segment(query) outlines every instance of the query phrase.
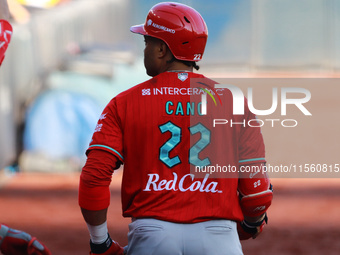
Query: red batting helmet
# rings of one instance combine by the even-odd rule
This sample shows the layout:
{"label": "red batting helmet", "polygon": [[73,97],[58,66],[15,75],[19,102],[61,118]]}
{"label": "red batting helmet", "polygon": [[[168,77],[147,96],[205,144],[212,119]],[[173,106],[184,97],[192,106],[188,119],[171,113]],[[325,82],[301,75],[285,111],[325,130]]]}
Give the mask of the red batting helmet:
{"label": "red batting helmet", "polygon": [[202,59],[208,35],[207,27],[201,15],[194,9],[184,4],[171,2],[163,2],[152,7],[147,16],[145,24],[137,25],[130,28],[131,32],[154,37],[163,40],[167,45],[176,59],[188,61],[198,61]]}

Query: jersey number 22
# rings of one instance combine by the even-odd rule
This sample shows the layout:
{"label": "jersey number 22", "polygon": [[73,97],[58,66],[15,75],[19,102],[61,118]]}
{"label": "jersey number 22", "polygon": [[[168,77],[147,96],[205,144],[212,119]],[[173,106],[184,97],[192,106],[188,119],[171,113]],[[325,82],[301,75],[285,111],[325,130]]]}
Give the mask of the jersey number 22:
{"label": "jersey number 22", "polygon": [[[166,165],[170,168],[176,165],[181,163],[181,159],[178,155],[171,158],[169,156],[170,151],[174,149],[181,141],[181,137],[182,129],[170,121],[160,126],[159,127],[161,133],[170,132],[172,137],[168,140],[161,146],[159,155],[159,159]],[[210,143],[211,137],[211,132],[205,126],[200,123],[188,128],[192,135],[198,133],[202,134],[200,140],[190,148],[189,153],[189,163],[195,166],[199,166],[201,167],[206,166],[210,164],[209,157],[201,160],[199,157],[199,153]]]}

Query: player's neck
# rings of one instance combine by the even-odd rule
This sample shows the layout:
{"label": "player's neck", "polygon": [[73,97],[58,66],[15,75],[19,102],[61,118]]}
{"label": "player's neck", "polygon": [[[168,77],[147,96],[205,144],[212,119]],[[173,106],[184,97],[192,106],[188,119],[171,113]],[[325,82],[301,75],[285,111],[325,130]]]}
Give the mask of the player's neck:
{"label": "player's neck", "polygon": [[165,68],[164,72],[193,72],[193,67],[190,67],[186,65],[183,63],[176,61],[173,62],[168,64]]}

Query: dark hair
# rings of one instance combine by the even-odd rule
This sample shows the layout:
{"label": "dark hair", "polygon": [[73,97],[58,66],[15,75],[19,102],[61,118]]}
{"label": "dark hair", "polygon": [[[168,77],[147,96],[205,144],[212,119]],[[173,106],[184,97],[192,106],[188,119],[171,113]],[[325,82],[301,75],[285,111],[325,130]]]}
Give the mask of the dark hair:
{"label": "dark hair", "polygon": [[199,70],[200,67],[197,65],[195,61],[188,61],[180,60],[176,59],[172,54],[172,59],[168,60],[167,63],[171,63],[175,61],[180,62],[186,65],[186,66],[196,68],[194,69]]}

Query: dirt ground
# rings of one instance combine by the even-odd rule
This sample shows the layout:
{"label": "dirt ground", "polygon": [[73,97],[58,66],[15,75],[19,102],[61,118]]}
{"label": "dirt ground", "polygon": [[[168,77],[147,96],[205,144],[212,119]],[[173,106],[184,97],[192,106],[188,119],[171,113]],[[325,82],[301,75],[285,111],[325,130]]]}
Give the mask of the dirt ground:
{"label": "dirt ground", "polygon": [[[271,254],[280,255],[301,255],[306,254],[311,255],[324,254],[331,255],[340,254],[340,179],[273,179],[275,194],[273,204],[269,211],[269,222],[261,236],[256,239],[242,242],[244,254],[249,255]],[[88,242],[89,238],[85,223],[82,218],[77,202],[78,173],[66,174],[54,174],[20,173],[2,182],[0,189],[0,202],[1,222],[18,229],[24,230],[37,237],[48,246],[54,255],[83,255],[88,254],[89,248]],[[109,211],[109,230],[112,237],[122,245],[126,245],[129,219],[125,219],[121,216],[120,201],[119,172],[114,178],[111,188],[112,192],[111,203]]]}

